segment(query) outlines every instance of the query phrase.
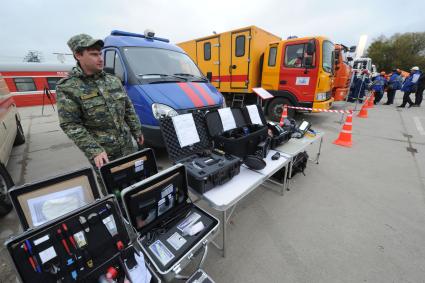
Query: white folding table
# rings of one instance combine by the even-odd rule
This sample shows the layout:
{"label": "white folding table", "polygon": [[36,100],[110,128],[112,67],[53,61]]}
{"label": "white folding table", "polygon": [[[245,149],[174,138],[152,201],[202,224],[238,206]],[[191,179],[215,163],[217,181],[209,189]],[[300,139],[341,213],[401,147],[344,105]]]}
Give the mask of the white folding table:
{"label": "white folding table", "polygon": [[[221,223],[220,224],[222,228],[222,246],[220,247],[216,242],[212,242],[222,253],[225,258],[226,252],[227,224],[238,202],[259,186],[272,175],[284,167],[285,167],[285,176],[287,176],[288,170],[287,170],[290,159],[286,157],[282,156],[277,160],[271,160],[271,156],[277,152],[272,150],[271,150],[266,158],[267,166],[262,170],[254,171],[249,169],[245,166],[241,166],[240,173],[224,184],[216,187],[201,195],[192,189],[190,190],[200,198],[206,201],[209,206],[215,210],[221,212],[222,216]],[[285,182],[282,184],[282,190],[286,189]]]}

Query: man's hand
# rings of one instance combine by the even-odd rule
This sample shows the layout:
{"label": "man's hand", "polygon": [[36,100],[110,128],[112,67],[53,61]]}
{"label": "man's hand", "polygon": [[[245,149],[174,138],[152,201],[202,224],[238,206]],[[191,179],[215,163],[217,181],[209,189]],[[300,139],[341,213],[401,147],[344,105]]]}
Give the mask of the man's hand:
{"label": "man's hand", "polygon": [[142,135],[139,137],[138,137],[137,141],[139,145],[143,145],[144,143],[144,136]]}
{"label": "man's hand", "polygon": [[95,162],[97,168],[101,168],[104,164],[108,163],[109,161],[108,157],[105,151],[101,153],[94,158],[94,162]]}

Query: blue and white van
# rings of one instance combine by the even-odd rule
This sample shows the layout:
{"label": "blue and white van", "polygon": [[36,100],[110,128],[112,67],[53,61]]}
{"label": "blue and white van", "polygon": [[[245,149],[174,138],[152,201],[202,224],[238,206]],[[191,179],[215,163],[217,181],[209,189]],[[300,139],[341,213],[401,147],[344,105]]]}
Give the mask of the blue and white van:
{"label": "blue and white van", "polygon": [[200,110],[205,111],[223,107],[224,99],[220,92],[212,86],[192,60],[182,49],[173,44],[166,39],[155,37],[153,32],[147,30],[144,35],[118,31],[112,31],[110,35],[105,38],[103,51],[104,57],[105,71],[113,74],[120,78],[134,106],[142,125],[142,129],[146,142],[150,145],[157,147],[163,147],[164,145],[158,119],[165,116],[171,116]]}

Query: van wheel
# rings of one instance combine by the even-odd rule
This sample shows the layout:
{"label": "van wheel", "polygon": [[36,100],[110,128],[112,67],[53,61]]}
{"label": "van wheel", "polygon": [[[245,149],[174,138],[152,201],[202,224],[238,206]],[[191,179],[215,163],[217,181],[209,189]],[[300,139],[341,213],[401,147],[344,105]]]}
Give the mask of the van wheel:
{"label": "van wheel", "polygon": [[14,142],[14,146],[19,145],[21,145],[25,143],[25,135],[23,131],[23,129],[21,125],[20,121],[17,120],[17,132],[16,137]]}
{"label": "van wheel", "polygon": [[13,182],[9,174],[4,166],[0,162],[0,217],[4,216],[7,214],[11,211],[13,207],[9,198],[8,193],[9,188],[13,187]]}
{"label": "van wheel", "polygon": [[[268,118],[273,121],[278,122],[280,121],[283,109],[283,106],[286,105],[292,106],[292,104],[288,99],[280,97],[273,99],[268,106],[267,111]],[[288,117],[292,119],[295,115],[295,110],[293,109],[288,108]]]}

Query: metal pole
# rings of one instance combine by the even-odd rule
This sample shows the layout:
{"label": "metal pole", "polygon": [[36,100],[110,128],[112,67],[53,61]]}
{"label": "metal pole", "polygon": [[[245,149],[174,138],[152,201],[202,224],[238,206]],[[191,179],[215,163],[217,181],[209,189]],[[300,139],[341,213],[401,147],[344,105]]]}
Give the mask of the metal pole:
{"label": "metal pole", "polygon": [[363,73],[362,78],[361,84],[359,90],[357,94],[356,103],[353,111],[357,111],[357,107],[360,93],[362,89],[363,84],[365,79],[365,73],[364,75]]}
{"label": "metal pole", "polygon": [[[350,82],[348,90],[348,94],[346,96],[344,103],[344,109],[345,111],[347,107],[347,103],[348,101],[349,95],[353,81],[354,80],[355,72],[353,71]],[[341,118],[339,122],[341,124],[342,124],[345,116],[345,113],[341,113]]]}

